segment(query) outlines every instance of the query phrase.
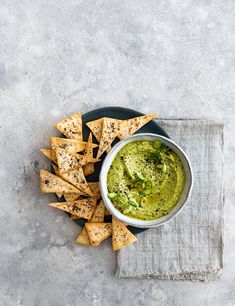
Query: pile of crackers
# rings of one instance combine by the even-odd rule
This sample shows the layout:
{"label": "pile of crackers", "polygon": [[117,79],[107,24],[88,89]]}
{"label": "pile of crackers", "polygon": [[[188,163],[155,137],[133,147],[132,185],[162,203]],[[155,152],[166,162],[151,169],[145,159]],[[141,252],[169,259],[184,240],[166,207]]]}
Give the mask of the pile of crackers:
{"label": "pile of crackers", "polygon": [[[158,113],[140,116],[125,120],[104,117],[87,123],[86,124],[91,131],[87,140],[83,139],[83,130],[82,114],[78,112],[57,123],[55,127],[64,137],[50,137],[50,148],[41,150],[42,153],[51,160],[54,174],[42,169],[40,171],[40,183],[41,191],[45,193],[54,193],[64,201],[51,203],[49,205],[66,212],[70,214],[71,219],[77,219],[82,218],[88,220],[76,239],[76,243],[92,246],[97,246],[108,237],[112,236],[112,244],[113,250],[118,250],[136,241],[136,237],[129,231],[126,225],[112,216],[112,222],[104,222],[105,216],[111,213],[106,209],[100,194],[99,186],[99,182],[88,182],[86,177],[95,172],[95,163],[100,162],[100,159],[103,154],[110,151],[113,141],[117,138],[121,140],[128,136],[133,134],[139,129],[155,117]],[[98,152],[95,158],[93,152],[94,148],[98,148]],[[93,143],[93,135],[98,143]]]}

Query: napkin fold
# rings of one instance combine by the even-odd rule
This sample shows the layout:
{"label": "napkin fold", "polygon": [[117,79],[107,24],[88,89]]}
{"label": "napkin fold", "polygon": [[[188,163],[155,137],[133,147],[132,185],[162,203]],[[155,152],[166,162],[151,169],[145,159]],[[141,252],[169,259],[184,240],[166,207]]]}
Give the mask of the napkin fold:
{"label": "napkin fold", "polygon": [[166,224],[156,228],[152,228],[138,235],[138,241],[119,251],[117,255],[117,264],[116,277],[172,279],[178,280],[207,281],[216,279],[220,277],[223,267],[223,220],[224,216],[223,211],[224,204],[223,189],[223,123],[217,120],[183,119],[167,120],[161,119],[156,122],[166,130],[172,140],[179,144],[186,152],[191,162],[194,174],[194,186],[191,197],[181,212],[174,218]]}

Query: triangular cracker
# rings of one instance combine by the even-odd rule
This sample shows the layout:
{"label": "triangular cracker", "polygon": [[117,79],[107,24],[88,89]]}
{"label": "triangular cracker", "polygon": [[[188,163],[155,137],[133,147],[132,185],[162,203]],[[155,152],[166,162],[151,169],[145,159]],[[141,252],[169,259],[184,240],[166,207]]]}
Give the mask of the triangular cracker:
{"label": "triangular cracker", "polygon": [[52,163],[51,164],[51,165],[54,171],[57,176],[60,176],[58,168],[58,166]]}
{"label": "triangular cracker", "polygon": [[[54,171],[57,176],[59,176],[58,173],[58,167],[54,164],[52,162],[51,166],[52,166]],[[64,194],[65,197],[65,194],[61,193],[56,193],[57,197],[61,198]],[[78,193],[77,195],[76,193],[76,197],[79,197]]]}
{"label": "triangular cracker", "polygon": [[103,123],[103,118],[101,118],[93,121],[91,121],[87,123],[86,124],[92,132],[95,137],[99,143],[102,135]]}
{"label": "triangular cracker", "polygon": [[81,167],[79,168],[63,174],[60,174],[63,179],[67,181],[73,185],[78,189],[82,191],[83,194],[93,197],[93,194],[87,182],[83,172],[83,168]]}
{"label": "triangular cracker", "polygon": [[104,240],[110,236],[111,236],[112,232],[112,224],[110,223],[94,223],[87,222],[85,225],[88,235],[90,242],[92,246],[97,246]]}
{"label": "triangular cracker", "polygon": [[118,250],[136,241],[137,240],[135,236],[128,230],[125,224],[113,217],[112,218],[112,229],[113,233],[112,238],[112,242],[113,250]]}
{"label": "triangular cracker", "polygon": [[[86,124],[92,132],[95,137],[96,138],[98,142],[100,142],[102,135],[103,126],[103,122],[104,118],[101,118],[93,121],[91,121],[87,123]],[[106,149],[107,154],[111,149],[111,146],[108,146]]]}
{"label": "triangular cracker", "polygon": [[[87,156],[92,157],[93,157],[92,139],[92,133],[90,133],[87,144],[85,150],[84,154]],[[83,168],[85,177],[86,176],[87,176],[93,173],[94,173],[94,163],[90,163],[86,164]]]}
{"label": "triangular cracker", "polygon": [[[98,205],[97,205],[91,218],[89,221],[90,222],[104,222],[104,213],[105,207],[103,202],[102,199]],[[90,241],[87,232],[85,225],[82,230],[78,236],[76,240],[76,242],[81,244],[90,245]]]}
{"label": "triangular cracker", "polygon": [[63,134],[68,138],[82,140],[83,136],[82,135],[82,116],[80,112],[77,113],[72,115],[64,119],[56,124],[55,127]]}
{"label": "triangular cracker", "polygon": [[105,216],[111,215],[111,214],[107,208],[105,208]]}
{"label": "triangular cracker", "polygon": [[77,168],[81,167],[90,162],[96,162],[99,160],[94,158],[89,157],[79,154],[74,154],[70,153],[65,150],[61,148],[57,148],[56,151],[57,161],[59,169],[59,173],[62,174]]}
{"label": "triangular cracker", "polygon": [[90,219],[95,208],[96,203],[96,199],[92,198],[90,198],[86,199],[78,200],[70,202],[66,202],[50,203],[49,205],[62,210],[68,212],[81,218],[88,219]]}
{"label": "triangular cracker", "polygon": [[83,244],[89,246],[90,246],[90,242],[87,232],[85,225],[82,229],[75,242],[79,244]]}
{"label": "triangular cracker", "polygon": [[88,182],[88,186],[89,186],[93,195],[93,197],[94,197],[98,199],[101,197],[100,191],[99,182]]}
{"label": "triangular cracker", "polygon": [[[51,148],[52,150],[56,150],[57,147],[59,147],[67,150],[68,152],[73,153],[84,151],[86,147],[88,144],[88,142],[82,141],[80,141],[76,139],[71,139],[55,137],[51,137],[50,142]],[[92,140],[90,145],[92,149],[93,148],[98,147],[98,145],[93,143],[92,144]]]}
{"label": "triangular cracker", "polygon": [[99,158],[106,150],[106,149],[110,147],[113,141],[119,133],[120,131],[120,120],[109,118],[104,118],[103,121],[103,126],[102,135],[100,140],[99,149],[97,154],[97,158]]}
{"label": "triangular cracker", "polygon": [[154,112],[156,113],[154,113],[147,115],[140,116],[133,118],[128,119],[123,121],[120,128],[120,133],[119,131],[118,137],[119,139],[123,139],[133,134],[143,126],[146,124],[155,117],[156,117],[158,113]]}
{"label": "triangular cracker", "polygon": [[66,202],[69,202],[77,200],[81,195],[83,195],[82,191],[81,194],[68,194],[66,193],[62,196],[64,196]]}
{"label": "triangular cracker", "polygon": [[101,200],[98,205],[97,205],[91,218],[89,221],[90,222],[104,222],[104,214],[105,208],[103,200]]}
{"label": "triangular cracker", "polygon": [[80,194],[80,191],[76,188],[70,184],[59,177],[55,175],[54,175],[49,172],[45,170],[41,169],[40,172],[40,187],[42,192],[49,193],[76,193]]}
{"label": "triangular cracker", "polygon": [[73,220],[79,219],[79,217],[75,215],[71,214],[70,218]]}
{"label": "triangular cracker", "polygon": [[56,155],[54,151],[50,149],[40,149],[40,152],[43,154],[55,163],[57,164],[57,160]]}
{"label": "triangular cracker", "polygon": [[[73,185],[81,191],[80,195],[88,195],[93,197],[94,196],[88,184],[84,175],[82,167],[79,168],[63,174],[59,173],[58,168],[57,166],[52,164],[52,166],[56,174],[57,175],[61,177],[65,180]],[[70,197],[71,199],[71,196]]]}

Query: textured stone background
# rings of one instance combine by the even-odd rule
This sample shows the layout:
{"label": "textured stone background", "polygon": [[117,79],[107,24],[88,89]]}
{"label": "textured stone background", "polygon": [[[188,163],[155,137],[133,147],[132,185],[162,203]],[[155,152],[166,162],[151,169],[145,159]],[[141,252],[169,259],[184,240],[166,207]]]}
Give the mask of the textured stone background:
{"label": "textured stone background", "polygon": [[[194,1],[146,0],[106,1],[76,0],[60,1],[32,0],[0,1],[0,144],[1,148],[0,169],[1,202],[0,209],[0,305],[48,305],[52,306],[69,305],[200,305],[231,306],[235,304],[235,219],[234,189],[235,119],[234,115],[235,43],[235,4],[234,0]],[[38,187],[38,167],[49,167],[49,163],[39,152],[39,148],[48,146],[49,135],[57,133],[51,126],[63,117],[77,111],[85,112],[98,107],[110,105],[127,106],[144,112],[159,111],[162,117],[209,117],[225,119],[225,185],[226,189],[225,226],[225,260],[224,273],[221,280],[207,284],[169,281],[114,279],[115,257],[107,240],[100,249],[89,249],[72,243],[80,229],[66,215],[46,205],[55,197],[41,194]]]}

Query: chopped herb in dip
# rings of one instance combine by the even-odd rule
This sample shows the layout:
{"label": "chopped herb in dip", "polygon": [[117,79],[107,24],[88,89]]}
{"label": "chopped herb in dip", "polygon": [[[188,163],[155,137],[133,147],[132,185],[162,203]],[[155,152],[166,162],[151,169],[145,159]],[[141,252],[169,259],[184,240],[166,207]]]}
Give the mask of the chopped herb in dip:
{"label": "chopped herb in dip", "polygon": [[169,213],[176,205],[183,190],[185,182],[185,175],[182,163],[178,156],[168,147],[158,140],[154,141],[139,141],[131,142],[126,145],[118,152],[109,169],[107,177],[108,195],[116,208],[125,215],[135,218],[145,220],[151,220],[159,218]]}

